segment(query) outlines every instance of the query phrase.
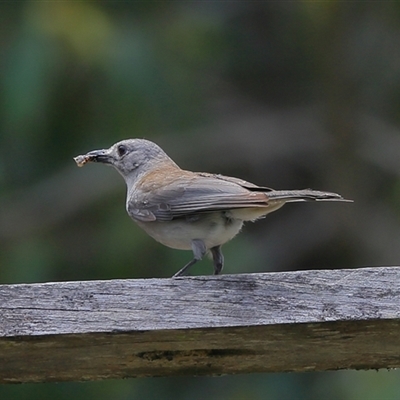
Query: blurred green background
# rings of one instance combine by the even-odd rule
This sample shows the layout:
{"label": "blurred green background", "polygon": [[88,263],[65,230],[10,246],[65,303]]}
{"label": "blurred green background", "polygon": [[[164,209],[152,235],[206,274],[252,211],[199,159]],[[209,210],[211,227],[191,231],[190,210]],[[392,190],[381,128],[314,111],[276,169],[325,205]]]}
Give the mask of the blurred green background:
{"label": "blurred green background", "polygon": [[[8,283],[171,276],[191,258],[191,253],[165,248],[140,231],[125,213],[125,183],[113,169],[93,164],[79,170],[71,158],[129,137],[147,138],[158,143],[181,167],[235,176],[276,189],[312,188],[337,192],[356,201],[352,204],[326,203],[289,205],[256,224],[247,224],[242,234],[224,247],[226,273],[332,268],[398,264],[400,257],[400,129],[400,2],[239,2],[231,1],[55,2],[23,1],[0,3],[0,283]],[[400,372],[382,370],[365,372],[347,371],[295,374],[257,374],[245,376],[137,379],[99,382],[0,386],[0,399],[203,399],[400,399]],[[211,274],[212,262],[205,260],[193,267],[192,274]]]}

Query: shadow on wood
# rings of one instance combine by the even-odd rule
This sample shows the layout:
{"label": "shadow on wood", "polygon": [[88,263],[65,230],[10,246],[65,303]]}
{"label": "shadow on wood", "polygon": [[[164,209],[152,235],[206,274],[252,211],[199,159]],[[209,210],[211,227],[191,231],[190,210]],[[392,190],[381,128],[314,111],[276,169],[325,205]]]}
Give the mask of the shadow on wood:
{"label": "shadow on wood", "polygon": [[192,277],[173,279],[118,280],[9,285],[0,286],[0,382],[41,382],[102,379],[145,376],[210,375],[261,372],[306,371],[342,369],[400,368],[400,267],[378,267],[348,270],[330,270]]}

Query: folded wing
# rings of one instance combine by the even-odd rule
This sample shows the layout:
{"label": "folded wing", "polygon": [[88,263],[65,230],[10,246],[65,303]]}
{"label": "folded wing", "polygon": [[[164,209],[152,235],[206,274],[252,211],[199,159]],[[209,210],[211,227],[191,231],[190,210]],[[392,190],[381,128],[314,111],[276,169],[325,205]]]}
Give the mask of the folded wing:
{"label": "folded wing", "polygon": [[341,196],[333,193],[314,191],[309,189],[293,191],[275,191],[269,188],[258,186],[240,179],[204,173],[195,173],[180,170],[175,174],[169,173],[158,187],[150,182],[144,181],[142,185],[141,202],[135,202],[134,194],[128,201],[127,210],[131,217],[143,221],[168,221],[198,213],[247,208],[261,208],[266,209],[270,206],[276,209],[276,205],[294,201],[321,200],[344,200]]}

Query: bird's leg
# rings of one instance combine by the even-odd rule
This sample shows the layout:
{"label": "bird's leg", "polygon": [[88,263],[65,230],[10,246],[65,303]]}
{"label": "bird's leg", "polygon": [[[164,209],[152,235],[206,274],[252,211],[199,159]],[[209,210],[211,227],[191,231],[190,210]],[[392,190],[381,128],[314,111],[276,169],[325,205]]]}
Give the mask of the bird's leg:
{"label": "bird's leg", "polygon": [[224,257],[221,250],[221,246],[219,245],[220,246],[216,246],[210,249],[213,257],[214,267],[214,275],[219,275],[221,272],[223,268],[224,262]]}
{"label": "bird's leg", "polygon": [[172,276],[174,277],[172,278],[182,276],[187,269],[188,269],[198,261],[200,261],[206,253],[207,249],[205,244],[202,240],[198,239],[193,239],[191,245],[193,252],[194,258],[181,269],[176,273]]}

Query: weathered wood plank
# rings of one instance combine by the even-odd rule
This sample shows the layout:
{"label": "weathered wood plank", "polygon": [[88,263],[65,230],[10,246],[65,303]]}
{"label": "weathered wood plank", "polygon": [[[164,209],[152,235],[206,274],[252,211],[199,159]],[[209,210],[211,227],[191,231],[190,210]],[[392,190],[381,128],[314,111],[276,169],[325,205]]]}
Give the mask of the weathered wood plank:
{"label": "weathered wood plank", "polygon": [[272,371],[299,371],[353,368],[385,368],[400,367],[400,267],[380,267],[349,270],[330,270],[192,277],[173,279],[156,279],[68,282],[0,286],[0,382],[26,382],[80,380],[143,376],[218,374]]}

